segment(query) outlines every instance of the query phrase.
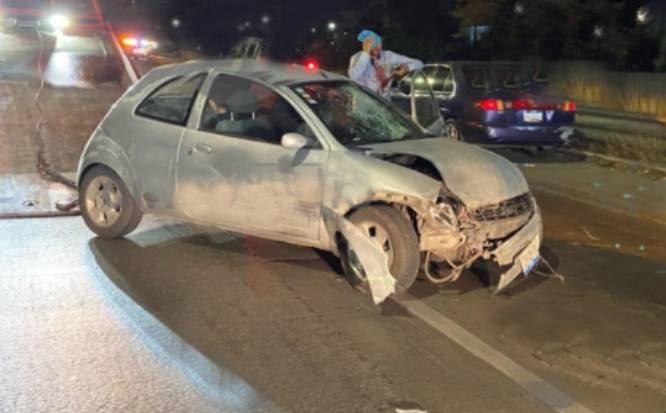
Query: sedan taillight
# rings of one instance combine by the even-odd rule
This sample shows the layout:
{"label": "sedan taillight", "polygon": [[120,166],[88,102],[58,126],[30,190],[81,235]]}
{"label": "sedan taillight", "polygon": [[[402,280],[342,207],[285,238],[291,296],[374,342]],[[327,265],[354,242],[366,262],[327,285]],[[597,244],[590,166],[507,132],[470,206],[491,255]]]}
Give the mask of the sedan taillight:
{"label": "sedan taillight", "polygon": [[522,110],[531,109],[535,107],[534,102],[531,101],[527,99],[517,99],[512,102],[512,108],[515,110]]}
{"label": "sedan taillight", "polygon": [[503,111],[505,107],[504,101],[497,99],[484,99],[478,102],[476,106],[481,109],[487,111]]}
{"label": "sedan taillight", "polygon": [[576,103],[573,101],[565,101],[562,106],[562,110],[565,112],[575,112],[577,108]]}

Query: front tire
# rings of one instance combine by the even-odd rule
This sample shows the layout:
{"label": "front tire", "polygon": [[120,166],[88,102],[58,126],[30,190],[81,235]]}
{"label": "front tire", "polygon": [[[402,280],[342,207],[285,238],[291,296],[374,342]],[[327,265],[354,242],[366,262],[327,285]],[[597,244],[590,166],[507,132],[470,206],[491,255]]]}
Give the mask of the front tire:
{"label": "front tire", "polygon": [[[361,229],[369,237],[382,246],[383,250],[387,253],[391,275],[396,279],[396,294],[401,294],[407,291],[413,284],[417,278],[420,265],[420,258],[418,237],[411,223],[407,218],[394,208],[382,205],[364,208],[353,213],[348,220]],[[352,248],[344,239],[340,239],[339,244],[341,263],[346,277],[351,284],[366,289],[368,281],[362,266]]]}
{"label": "front tire", "polygon": [[103,238],[120,238],[132,232],[139,224],[143,215],[140,209],[122,180],[110,169],[104,166],[99,165],[92,167],[84,176],[79,191],[80,208],[82,216],[87,226],[95,233]]}

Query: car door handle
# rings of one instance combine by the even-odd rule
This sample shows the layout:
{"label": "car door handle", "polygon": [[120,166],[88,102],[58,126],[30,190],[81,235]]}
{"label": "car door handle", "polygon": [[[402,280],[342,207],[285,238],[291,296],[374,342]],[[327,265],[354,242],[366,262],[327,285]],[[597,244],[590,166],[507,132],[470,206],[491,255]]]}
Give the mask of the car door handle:
{"label": "car door handle", "polygon": [[198,152],[208,154],[212,153],[213,149],[210,145],[202,143],[198,143],[194,145],[193,149],[194,150],[189,152]]}

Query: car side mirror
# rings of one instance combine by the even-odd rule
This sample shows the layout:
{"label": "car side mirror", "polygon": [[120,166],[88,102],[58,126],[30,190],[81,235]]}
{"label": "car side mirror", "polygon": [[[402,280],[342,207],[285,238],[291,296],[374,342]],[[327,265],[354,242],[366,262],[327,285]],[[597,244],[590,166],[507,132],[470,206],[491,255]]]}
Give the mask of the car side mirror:
{"label": "car side mirror", "polygon": [[312,140],[298,133],[287,133],[282,136],[281,141],[281,147],[288,149],[293,149],[297,150],[307,148],[312,145]]}

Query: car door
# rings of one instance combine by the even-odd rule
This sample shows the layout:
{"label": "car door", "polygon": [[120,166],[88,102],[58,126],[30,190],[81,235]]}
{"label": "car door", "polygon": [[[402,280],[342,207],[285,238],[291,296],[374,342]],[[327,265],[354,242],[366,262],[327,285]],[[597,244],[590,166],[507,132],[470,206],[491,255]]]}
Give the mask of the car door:
{"label": "car door", "polygon": [[[198,123],[184,134],[180,146],[176,172],[178,204],[191,219],[266,237],[316,245],[319,241],[320,210],[323,193],[325,169],[328,152],[319,142],[294,106],[270,87],[236,75],[218,74],[211,82],[207,95],[201,96],[197,103],[201,115]],[[281,137],[287,133],[300,133],[311,140],[311,146],[300,149],[289,149],[281,146]]]}
{"label": "car door", "polygon": [[435,135],[441,135],[444,131],[444,121],[440,112],[439,106],[432,91],[428,77],[422,72],[417,72],[411,75],[411,95],[412,117],[418,124],[429,132]]}
{"label": "car door", "polygon": [[440,113],[438,104],[430,87],[429,81],[423,72],[414,72],[400,80],[393,89],[391,95],[391,102],[402,111],[412,118],[412,120],[431,133],[435,135],[440,135],[444,133],[444,120]]}
{"label": "car door", "polygon": [[391,95],[391,103],[398,108],[404,113],[411,117],[413,113],[412,106],[412,100],[411,96],[412,92],[412,75],[408,75],[398,81],[393,81],[395,82],[392,88]]}
{"label": "car door", "polygon": [[455,103],[452,98],[455,96],[455,85],[452,72],[450,67],[443,65],[437,65],[435,66],[429,66],[424,69],[424,73],[425,73],[439,107],[442,115],[445,119],[452,118],[456,118],[459,114],[455,107]]}
{"label": "car door", "polygon": [[173,214],[177,212],[174,208],[174,166],[179,143],[189,117],[192,105],[206,75],[201,73],[190,76],[175,77],[166,81],[149,94],[139,105],[134,112],[135,119],[131,133],[135,134],[130,152],[130,158],[140,191],[149,210],[156,213]]}

